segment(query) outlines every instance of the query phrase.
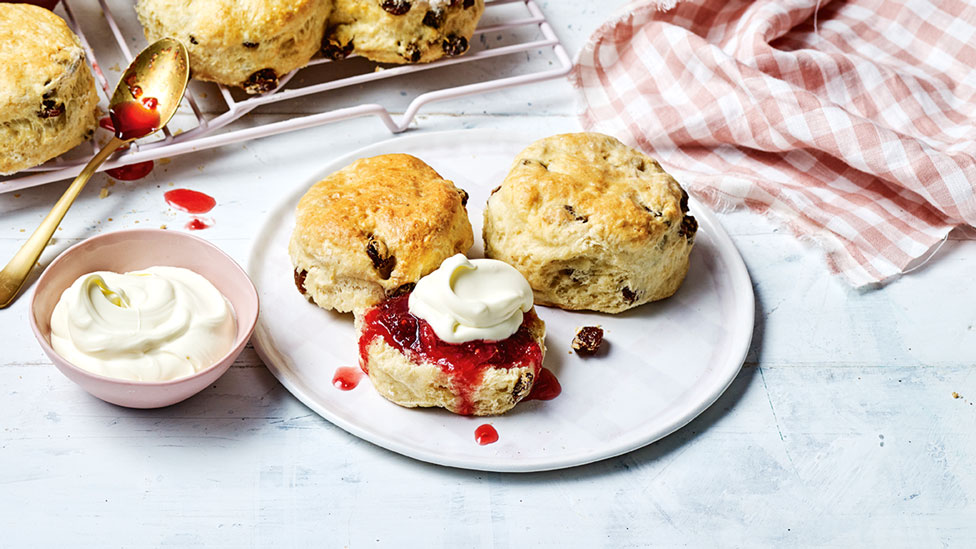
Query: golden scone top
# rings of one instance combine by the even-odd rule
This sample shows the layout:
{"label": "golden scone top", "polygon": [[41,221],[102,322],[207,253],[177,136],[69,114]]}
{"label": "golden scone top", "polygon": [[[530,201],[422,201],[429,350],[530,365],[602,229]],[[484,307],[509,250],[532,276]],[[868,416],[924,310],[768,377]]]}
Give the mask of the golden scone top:
{"label": "golden scone top", "polygon": [[62,19],[47,9],[27,4],[10,4],[2,3],[0,9],[0,66],[0,124],[12,118],[19,118],[25,109],[42,110],[42,105],[37,100],[50,90],[65,73],[74,72],[69,69],[84,62],[84,52],[77,38]]}
{"label": "golden scone top", "polygon": [[596,133],[555,135],[533,143],[517,156],[507,177],[488,199],[483,228],[486,256],[508,262],[524,275],[534,290],[536,304],[552,305],[572,310],[591,310],[616,313],[672,295],[679,287],[687,271],[697,223],[688,211],[688,195],[653,159],[611,137]]}
{"label": "golden scone top", "polygon": [[193,78],[241,87],[248,93],[265,93],[277,87],[280,77],[293,70],[305,66],[319,50],[333,0],[267,0],[243,2],[235,0],[138,0],[136,10],[147,39],[151,42],[169,36],[179,38],[188,47]]}
{"label": "golden scone top", "polygon": [[[473,234],[464,204],[468,196],[421,160],[407,154],[390,154],[359,160],[314,185],[299,201],[296,214],[296,226],[289,249],[297,271],[309,271],[310,280],[318,278],[324,292],[337,281],[345,281],[358,288],[375,288],[368,303],[357,301],[355,308],[374,304],[391,292],[412,284],[439,266],[443,260],[457,253],[465,253],[473,242]],[[327,306],[324,299],[317,301],[320,305]],[[340,310],[352,310],[344,306],[336,306]]]}
{"label": "golden scone top", "polygon": [[609,136],[597,134],[578,133],[552,136],[532,144],[517,156],[500,192],[510,193],[506,201],[508,205],[524,208],[523,216],[540,240],[563,242],[567,231],[581,238],[591,235],[618,245],[643,246],[656,241],[674,224],[680,224],[686,209],[687,196],[676,181],[651,158]]}

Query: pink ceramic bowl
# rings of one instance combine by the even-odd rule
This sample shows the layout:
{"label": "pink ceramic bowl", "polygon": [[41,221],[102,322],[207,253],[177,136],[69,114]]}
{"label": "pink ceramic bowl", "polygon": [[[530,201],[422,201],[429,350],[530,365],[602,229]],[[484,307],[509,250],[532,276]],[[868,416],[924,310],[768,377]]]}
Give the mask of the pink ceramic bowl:
{"label": "pink ceramic bowl", "polygon": [[[215,246],[202,239],[185,233],[154,229],[140,229],[114,232],[92,237],[69,248],[47,267],[37,282],[32,301],[31,325],[42,348],[60,371],[91,394],[110,403],[133,408],[156,408],[171,405],[191,397],[216,381],[229,367],[245,346],[255,326],[259,307],[257,292],[247,275],[235,261]],[[139,382],[116,379],[94,374],[73,365],[56,353],[50,343],[50,320],[52,312],[64,290],[80,276],[98,270],[127,272],[157,265],[183,267],[201,274],[226,296],[234,310],[237,322],[237,334],[233,348],[217,363],[191,376],[164,382]]]}

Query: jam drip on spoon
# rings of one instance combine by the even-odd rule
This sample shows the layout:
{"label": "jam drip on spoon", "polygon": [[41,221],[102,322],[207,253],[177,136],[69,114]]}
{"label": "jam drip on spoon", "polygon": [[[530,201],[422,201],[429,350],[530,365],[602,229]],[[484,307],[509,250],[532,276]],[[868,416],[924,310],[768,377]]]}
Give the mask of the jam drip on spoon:
{"label": "jam drip on spoon", "polygon": [[157,111],[158,102],[156,98],[150,97],[144,97],[139,101],[130,101],[124,102],[112,108],[109,113],[116,136],[121,139],[126,140],[140,137],[158,130],[161,124],[160,117]]}
{"label": "jam drip on spoon", "polygon": [[531,367],[535,376],[539,375],[543,356],[541,348],[529,331],[527,324],[535,319],[534,311],[525,314],[525,319],[517,332],[505,340],[492,342],[479,340],[458,344],[447,343],[437,337],[430,324],[409,312],[408,301],[409,293],[386,301],[366,311],[363,317],[363,330],[359,340],[361,366],[366,371],[369,345],[379,336],[389,345],[407,356],[414,362],[426,361],[437,365],[449,376],[453,388],[460,398],[458,414],[469,415],[474,411],[473,392],[481,381],[484,371],[489,368]]}

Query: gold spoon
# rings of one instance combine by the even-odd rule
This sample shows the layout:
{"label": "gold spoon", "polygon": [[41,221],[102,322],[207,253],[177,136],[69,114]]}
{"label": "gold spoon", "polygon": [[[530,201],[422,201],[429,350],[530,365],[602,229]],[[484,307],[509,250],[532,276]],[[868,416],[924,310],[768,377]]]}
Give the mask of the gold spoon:
{"label": "gold spoon", "polygon": [[11,304],[69,208],[99,166],[116,150],[136,139],[150,135],[166,125],[175,113],[184,95],[189,76],[189,66],[187,50],[180,40],[166,38],[151,44],[134,59],[122,76],[110,101],[110,114],[116,134],[82,170],[32,235],[0,273],[0,309]]}

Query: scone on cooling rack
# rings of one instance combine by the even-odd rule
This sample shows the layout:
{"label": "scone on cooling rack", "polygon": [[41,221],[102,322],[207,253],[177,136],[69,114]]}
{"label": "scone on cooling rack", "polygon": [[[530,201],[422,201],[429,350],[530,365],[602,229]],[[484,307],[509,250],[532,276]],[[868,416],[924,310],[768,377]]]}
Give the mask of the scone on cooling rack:
{"label": "scone on cooling rack", "polygon": [[536,303],[574,310],[588,310],[616,313],[674,294],[687,274],[690,254],[698,224],[688,213],[688,196],[678,183],[651,158],[609,136],[593,133],[556,135],[535,142],[518,155],[502,185],[490,195],[484,216],[485,255],[511,263],[526,277],[534,290]]}
{"label": "scone on cooling rack", "polygon": [[376,62],[401,64],[430,62],[441,58],[461,55],[468,50],[470,40],[485,7],[484,0],[335,0],[335,8],[330,19],[326,38],[323,43],[323,52],[334,60],[355,53]]}
{"label": "scone on cooling rack", "polygon": [[73,148],[92,135],[97,124],[98,98],[92,73],[85,61],[85,53],[78,39],[62,19],[48,10],[28,4],[5,4],[0,4],[0,116],[0,174],[9,174],[38,165]]}
{"label": "scone on cooling rack", "polygon": [[167,36],[182,40],[188,49],[193,78],[242,88],[252,94],[268,92],[277,87],[280,77],[307,64],[319,49],[327,20],[332,8],[332,0],[251,0],[244,2],[233,0],[138,0],[136,10],[147,39],[152,42]]}
{"label": "scone on cooling rack", "polygon": [[361,367],[368,375],[375,389],[388,400],[405,407],[441,407],[462,415],[496,415],[508,411],[529,394],[540,373],[545,352],[545,324],[535,313],[531,288],[518,271],[503,262],[489,259],[469,260],[461,254],[446,259],[441,267],[418,282],[412,293],[387,300],[356,316]]}
{"label": "scone on cooling rack", "polygon": [[436,269],[445,258],[468,251],[473,242],[473,232],[465,208],[467,194],[442,177],[422,160],[406,154],[389,154],[359,160],[312,186],[300,200],[296,212],[296,222],[289,245],[289,252],[295,272],[296,286],[307,298],[323,308],[346,312],[364,309],[390,296],[409,291],[422,276]]}

